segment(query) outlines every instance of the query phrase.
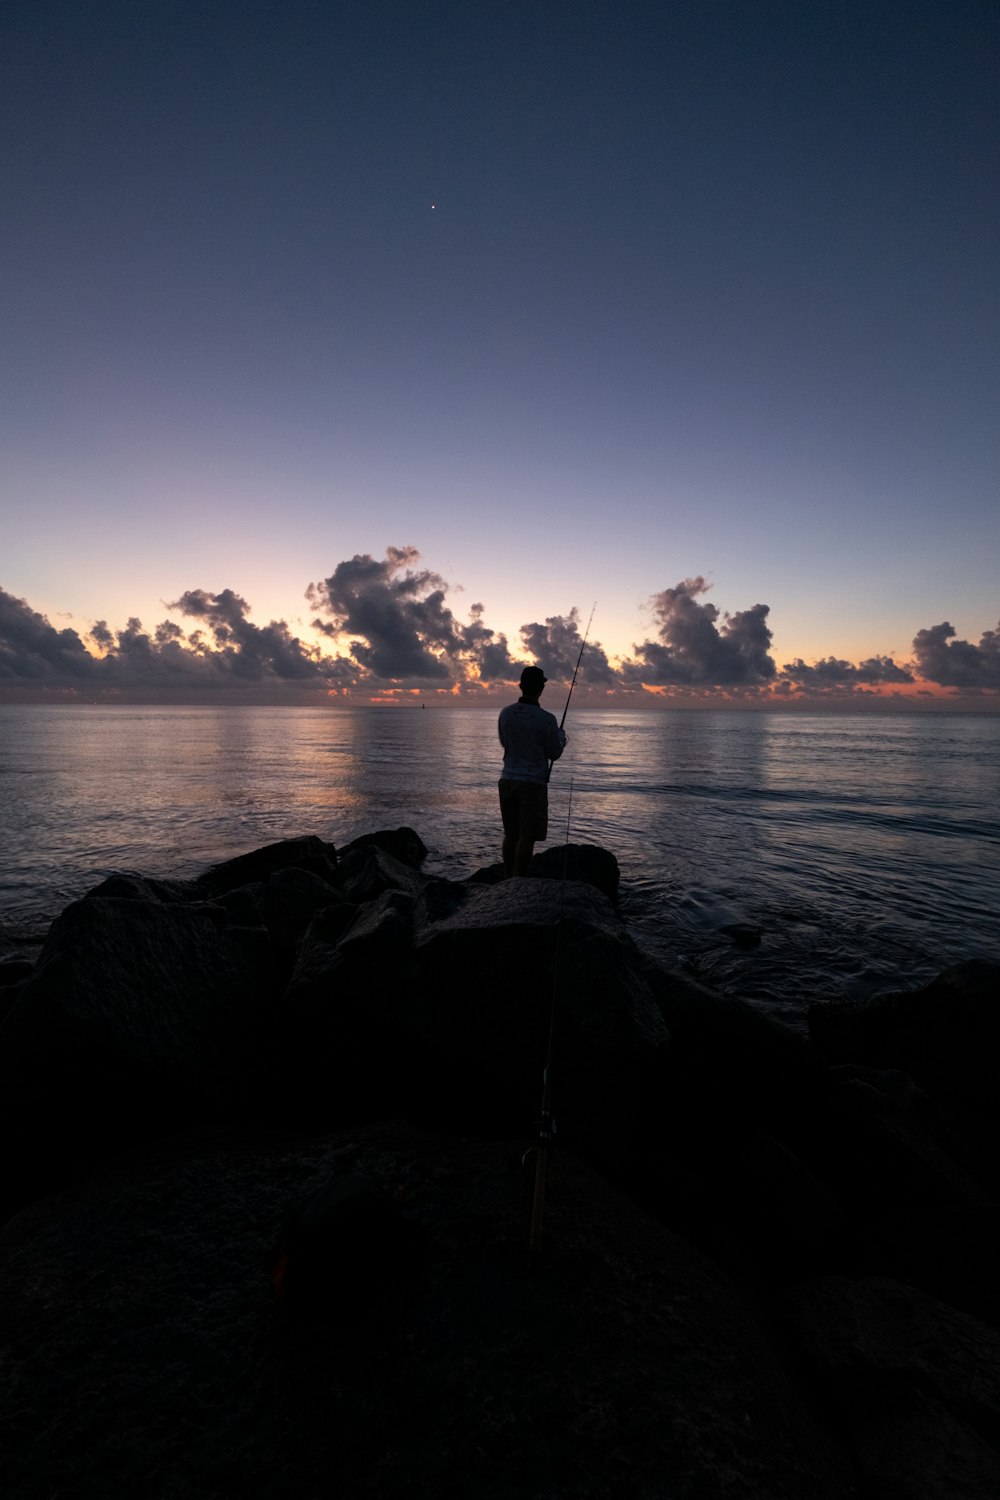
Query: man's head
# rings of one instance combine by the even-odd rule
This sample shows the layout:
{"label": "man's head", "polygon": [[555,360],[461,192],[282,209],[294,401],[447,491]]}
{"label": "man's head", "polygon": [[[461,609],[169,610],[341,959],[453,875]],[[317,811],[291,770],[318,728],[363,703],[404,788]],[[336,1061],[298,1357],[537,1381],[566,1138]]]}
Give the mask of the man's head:
{"label": "man's head", "polygon": [[537,699],[541,694],[547,679],[539,666],[527,666],[521,671],[520,680],[521,693],[524,697]]}

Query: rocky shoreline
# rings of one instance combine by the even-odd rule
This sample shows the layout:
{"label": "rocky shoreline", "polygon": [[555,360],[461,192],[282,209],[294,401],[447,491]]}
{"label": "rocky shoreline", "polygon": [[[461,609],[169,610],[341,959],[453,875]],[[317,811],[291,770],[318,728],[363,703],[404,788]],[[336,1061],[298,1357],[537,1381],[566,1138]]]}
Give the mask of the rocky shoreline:
{"label": "rocky shoreline", "polygon": [[[530,879],[502,882],[495,867],[460,883],[424,877],[420,836],[406,827],[370,834],[339,850],[314,837],[283,840],[182,882],[122,873],[105,881],[54,921],[35,963],[0,963],[0,1057],[7,1144],[2,1195],[2,1484],[14,1496],[387,1496],[886,1497],[975,1500],[1000,1493],[1000,1305],[997,1287],[998,966],[965,964],[916,992],[810,1011],[810,1041],[642,955],[617,915],[618,864],[609,852],[587,845],[537,856]],[[558,1127],[540,1252],[529,1259],[530,1161],[553,994],[558,1011],[553,1086]]]}

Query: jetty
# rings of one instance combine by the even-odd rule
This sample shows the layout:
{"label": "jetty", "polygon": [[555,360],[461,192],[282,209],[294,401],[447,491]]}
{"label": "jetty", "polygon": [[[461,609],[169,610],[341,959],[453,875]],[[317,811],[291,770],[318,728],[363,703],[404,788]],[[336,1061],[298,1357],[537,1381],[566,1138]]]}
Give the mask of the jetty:
{"label": "jetty", "polygon": [[[635,944],[618,911],[619,866],[611,851],[580,844],[536,856],[528,877],[508,880],[493,866],[459,882],[426,876],[420,834],[406,827],[371,832],[341,849],[312,835],[279,841],[182,881],[122,871],[64,909],[32,962],[0,963],[0,1092],[6,1117],[0,1255],[0,1487],[19,1500],[65,1495],[304,1500],[321,1494],[425,1500],[444,1496],[736,1500],[993,1500],[1000,1491],[1000,1223],[997,965],[963,964],[918,991],[810,1009],[808,1038],[652,959]],[[534,1145],[546,1058],[556,1127],[539,1242],[529,1250]]]}

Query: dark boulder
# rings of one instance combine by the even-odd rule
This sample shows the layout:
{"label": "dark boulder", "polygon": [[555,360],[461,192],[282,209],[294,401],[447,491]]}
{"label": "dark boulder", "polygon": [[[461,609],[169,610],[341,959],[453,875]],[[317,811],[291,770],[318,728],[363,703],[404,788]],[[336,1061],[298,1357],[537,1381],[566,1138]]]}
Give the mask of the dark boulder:
{"label": "dark boulder", "polygon": [[641,1169],[630,1184],[631,1190],[664,1220],[746,1285],[779,1287],[801,1278],[805,1270],[832,1269],[845,1233],[844,1213],[836,1196],[789,1148],[759,1128],[733,1119],[729,1139],[723,1142],[717,1138],[708,1150],[698,1136],[697,1127],[673,1136],[650,1132]]}
{"label": "dark boulder", "polygon": [[[533,854],[528,871],[528,878],[541,878],[549,880],[569,879],[592,885],[606,896],[617,907],[620,878],[620,872],[617,860],[611,852],[596,845],[570,844],[551,847]],[[504,878],[502,862],[478,869],[469,878],[471,884],[499,884]]]}
{"label": "dark boulder", "polygon": [[424,880],[413,866],[400,860],[376,844],[368,842],[341,854],[338,870],[338,882],[345,899],[360,903],[373,901],[386,890],[400,890],[415,894],[423,887]]}
{"label": "dark boulder", "polygon": [[537,1112],[553,999],[557,1007],[553,1076],[561,1131],[602,1151],[614,1153],[638,1126],[643,1099],[662,1065],[662,1055],[669,1038],[644,977],[638,953],[607,900],[586,883],[517,880],[471,890],[468,899],[450,915],[419,930],[415,941],[415,976],[425,1010],[425,1022],[432,1022],[435,1056],[477,1113],[492,1095],[499,1118],[513,1119]]}
{"label": "dark boulder", "polygon": [[[959,1242],[948,1226],[983,1209],[983,1191],[950,1149],[950,1137],[935,1102],[900,1072],[829,1067],[819,1050],[736,998],[718,995],[681,975],[650,966],[650,983],[672,1035],[658,1108],[645,1133],[646,1154],[634,1189],[671,1224],[739,1276],[778,1285],[798,1276],[837,1269],[896,1276],[904,1266],[920,1285],[936,1290],[960,1283]],[[969,1304],[987,1315],[995,1305],[981,1276],[975,1279]]]}
{"label": "dark boulder", "polygon": [[166,1078],[209,1096],[225,1090],[223,1073],[235,1088],[249,1036],[260,1030],[270,973],[265,935],[231,925],[226,913],[211,905],[168,905],[117,898],[92,898],[71,904],[53,924],[33,972],[8,1023],[0,1065],[6,1073],[33,1066],[73,1073],[86,1062],[96,1067],[102,1058],[146,1075]]}
{"label": "dark boulder", "polygon": [[204,902],[206,898],[205,887],[196,881],[191,881],[144,876],[133,872],[116,872],[88,891],[83,899],[111,897],[143,901],[176,902]]}
{"label": "dark boulder", "polygon": [[681,973],[650,962],[645,973],[673,1040],[664,1106],[669,1118],[694,1124],[709,1139],[716,1124],[726,1136],[739,1121],[765,1130],[799,1153],[818,1101],[828,1089],[828,1070],[822,1057],[805,1041],[738,997],[720,994]]}
{"label": "dark boulder", "polygon": [[23,1113],[15,1161],[23,1187],[35,1170],[42,1192],[58,1167],[49,1156],[55,1148],[68,1166],[90,1153],[113,1151],[134,1138],[196,1120],[238,1117],[260,1109],[273,976],[268,934],[233,926],[225,912],[210,904],[195,906],[99,896],[71,904],[53,924],[31,977],[20,987],[16,1004],[5,1020],[0,1055],[0,1084],[6,1092],[5,1107]]}
{"label": "dark boulder", "polygon": [[395,1113],[406,1114],[409,1100],[419,1089],[421,1076],[400,1018],[412,1005],[406,971],[412,951],[414,897],[403,892],[387,891],[373,903],[330,908],[317,914],[300,943],[294,970],[280,1006],[276,1040],[284,1091],[292,1117],[312,1128],[383,1118],[395,1103]]}
{"label": "dark boulder", "polygon": [[1000,1135],[1000,1092],[996,1084],[996,1060],[1000,1053],[1000,965],[974,961],[948,969],[919,991],[897,993],[861,1002],[812,1005],[808,1013],[809,1035],[831,1062],[863,1065],[875,1069],[897,1069],[910,1076],[947,1114],[955,1125],[951,1145],[981,1177],[993,1195],[1000,1193],[996,1146]]}
{"label": "dark boulder", "polygon": [[265,886],[260,888],[259,905],[260,915],[270,933],[279,957],[289,962],[293,959],[300,939],[314,916],[329,906],[344,906],[345,897],[341,890],[318,876],[300,868],[292,867],[275,871]]}
{"label": "dark boulder", "polygon": [[213,894],[229,891],[254,882],[266,882],[276,871],[292,867],[306,871],[332,883],[336,882],[337,853],[334,845],[310,835],[277,842],[215,865],[198,877],[197,884]]}
{"label": "dark boulder", "polygon": [[443,881],[428,886],[417,896],[391,890],[360,910],[350,927],[330,941],[325,921],[307,931],[282,1008],[287,1028],[313,1081],[306,1092],[335,1111],[382,1113],[388,1099],[417,1119],[466,1121],[470,1128],[497,1132],[532,1121],[538,1111],[554,984],[558,1003],[557,1069],[560,1125],[567,1134],[612,1152],[636,1129],[640,1108],[668,1034],[640,970],[639,955],[606,900],[586,885],[513,880],[497,886],[470,886],[463,892]]}
{"label": "dark boulder", "polygon": [[292,1206],[275,1246],[271,1277],[276,1293],[293,1316],[316,1333],[321,1325],[345,1351],[358,1340],[385,1339],[406,1315],[410,1304],[427,1282],[427,1245],[423,1227],[403,1212],[395,1197],[365,1175],[334,1170]]}
{"label": "dark boulder", "polygon": [[214,903],[227,912],[234,925],[240,925],[250,927],[261,927],[265,925],[262,908],[267,885],[262,881],[256,881],[249,884],[221,892],[212,898]]}
{"label": "dark boulder", "polygon": [[793,1287],[784,1299],[790,1329],[812,1373],[821,1402],[843,1435],[871,1494],[902,1500],[993,1500],[1000,1491],[1000,1333],[919,1291],[890,1279],[827,1277]]}
{"label": "dark boulder", "polygon": [[833,1070],[825,1117],[827,1128],[818,1147],[826,1178],[834,1183],[839,1196],[863,1217],[901,1208],[908,1202],[922,1201],[945,1210],[960,1203],[983,1201],[980,1185],[944,1150],[939,1136],[902,1103],[867,1079]]}
{"label": "dark boulder", "polygon": [[[225,1137],[181,1142],[133,1168],[32,1207],[0,1231],[0,1314],[6,1342],[0,1369],[0,1487],[19,1500],[49,1500],[53,1496],[239,1495],[247,1500],[297,1500],[333,1493],[369,1500],[438,1500],[442,1496],[670,1496],[672,1500],[843,1500],[854,1493],[851,1464],[814,1415],[778,1345],[724,1276],[563,1151],[553,1163],[541,1255],[530,1270],[526,1250],[530,1184],[507,1170],[522,1144],[433,1138],[397,1126],[382,1125],[298,1143]],[[288,1318],[270,1283],[271,1247],[290,1205],[320,1188],[334,1174],[361,1174],[419,1230],[426,1246],[427,1280],[372,1337],[345,1344],[328,1319]]]}
{"label": "dark boulder", "polygon": [[32,974],[34,967],[34,961],[16,955],[0,959],[0,988],[6,988],[20,983]]}
{"label": "dark boulder", "polygon": [[[948,1150],[952,1132],[941,1130],[933,1103],[901,1074],[839,1068],[834,1069],[821,1132],[817,1131],[812,1164],[836,1196],[843,1210],[842,1235],[837,1247],[839,1267],[855,1274],[897,1277],[988,1319],[996,1317],[1000,1303],[995,1282],[995,1267],[1000,1251],[996,1210],[989,1206],[979,1183]],[[890,1080],[888,1088],[878,1086],[884,1077]]]}
{"label": "dark boulder", "polygon": [[361,835],[340,848],[341,857],[358,849],[374,847],[380,849],[401,863],[413,869],[419,868],[426,856],[428,851],[420,836],[410,827],[402,826],[393,830],[380,830]]}

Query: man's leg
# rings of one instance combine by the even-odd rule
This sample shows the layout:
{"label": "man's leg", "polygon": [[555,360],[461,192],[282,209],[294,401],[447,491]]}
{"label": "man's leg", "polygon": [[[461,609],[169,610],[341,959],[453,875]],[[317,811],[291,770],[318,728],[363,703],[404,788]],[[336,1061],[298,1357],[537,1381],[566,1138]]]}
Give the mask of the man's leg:
{"label": "man's leg", "polygon": [[504,834],[502,845],[502,856],[505,879],[511,878],[515,872],[515,864],[516,850],[520,832],[519,808],[516,799],[516,793],[513,787],[501,780],[499,784],[500,804]]}
{"label": "man's leg", "polygon": [[513,852],[513,874],[517,876],[526,876],[532,858],[535,840],[522,832],[517,839]]}
{"label": "man's leg", "polygon": [[515,876],[527,876],[536,840],[546,835],[547,790],[533,784],[515,783],[511,785],[501,782],[501,807],[504,825],[502,852],[505,879]]}

